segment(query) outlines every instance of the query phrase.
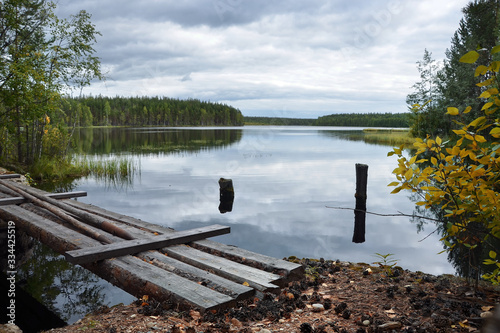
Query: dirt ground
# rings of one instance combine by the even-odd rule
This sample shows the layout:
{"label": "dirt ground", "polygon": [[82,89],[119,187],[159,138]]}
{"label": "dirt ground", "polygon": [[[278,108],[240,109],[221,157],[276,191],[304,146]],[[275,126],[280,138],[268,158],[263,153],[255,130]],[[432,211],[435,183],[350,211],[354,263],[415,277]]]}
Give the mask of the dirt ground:
{"label": "dirt ground", "polygon": [[477,288],[463,280],[450,275],[436,276],[399,269],[389,269],[345,262],[301,259],[307,273],[303,280],[292,283],[278,295],[267,294],[261,299],[254,299],[243,302],[234,308],[202,314],[194,309],[182,312],[176,311],[175,304],[158,303],[154,300],[144,298],[132,304],[100,309],[97,313],[90,314],[73,325],[49,331],[54,333],[71,332],[104,332],[108,333],[129,332],[187,332],[191,333],[226,332],[298,332],[302,333],[347,332],[479,332],[480,328],[492,315],[495,305],[500,302],[500,289],[482,285]]}

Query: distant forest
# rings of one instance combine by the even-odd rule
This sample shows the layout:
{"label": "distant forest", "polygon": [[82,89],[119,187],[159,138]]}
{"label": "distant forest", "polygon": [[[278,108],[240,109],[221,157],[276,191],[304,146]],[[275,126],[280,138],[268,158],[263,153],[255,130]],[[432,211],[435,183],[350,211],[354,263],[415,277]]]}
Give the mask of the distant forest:
{"label": "distant forest", "polygon": [[356,126],[375,127],[391,127],[398,128],[402,127],[405,128],[409,126],[408,119],[408,113],[367,113],[359,114],[353,113],[351,114],[334,114],[320,117],[315,121],[314,125],[319,126],[351,126],[358,127]]}
{"label": "distant forest", "polygon": [[280,126],[284,125],[293,126],[308,126],[313,125],[316,119],[299,118],[291,118],[269,117],[247,116],[244,117],[245,125],[273,125]]}
{"label": "distant forest", "polygon": [[409,126],[407,113],[398,113],[394,114],[390,113],[367,113],[359,114],[353,113],[351,114],[334,114],[320,117],[316,119],[296,118],[257,117],[244,117],[246,125],[281,125],[322,126],[337,126],[360,127],[382,127],[405,128]]}
{"label": "distant forest", "polygon": [[67,125],[86,126],[243,126],[243,116],[238,109],[224,104],[201,101],[197,99],[190,99],[184,100],[162,97],[110,97],[99,96],[95,97],[66,98],[62,100],[60,117]]}

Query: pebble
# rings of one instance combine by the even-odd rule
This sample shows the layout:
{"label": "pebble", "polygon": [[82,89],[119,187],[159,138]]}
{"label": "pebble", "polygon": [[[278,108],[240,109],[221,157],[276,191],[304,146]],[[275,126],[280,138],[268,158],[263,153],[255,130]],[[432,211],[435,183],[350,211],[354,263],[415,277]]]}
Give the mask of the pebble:
{"label": "pebble", "polygon": [[480,315],[481,318],[488,318],[493,316],[493,313],[489,311],[485,311],[487,312],[482,312]]}
{"label": "pebble", "polygon": [[361,323],[365,326],[369,326],[370,324],[370,320],[365,320]]}
{"label": "pebble", "polygon": [[313,309],[313,312],[321,312],[325,310],[324,306],[322,305],[324,304],[316,303],[312,305]]}
{"label": "pebble", "polygon": [[273,333],[269,330],[267,329],[263,329],[258,332],[260,333]]}
{"label": "pebble", "polygon": [[243,325],[238,319],[234,318],[231,319],[231,324],[237,327],[242,327]]}

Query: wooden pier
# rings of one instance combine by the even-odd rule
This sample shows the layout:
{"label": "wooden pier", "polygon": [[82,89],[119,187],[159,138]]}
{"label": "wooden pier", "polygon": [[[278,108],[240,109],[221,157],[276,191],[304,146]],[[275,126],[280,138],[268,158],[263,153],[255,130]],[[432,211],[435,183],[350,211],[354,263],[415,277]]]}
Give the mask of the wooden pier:
{"label": "wooden pier", "polygon": [[194,307],[201,311],[230,307],[238,301],[268,292],[276,293],[289,282],[301,278],[304,273],[303,266],[209,240],[207,238],[231,232],[229,227],[216,225],[181,231],[174,230],[70,199],[85,196],[86,192],[76,192],[52,194],[12,181],[13,175],[0,175],[0,219],[15,222],[16,227],[65,256],[68,261],[80,265],[138,298],[147,295],[158,300],[175,302],[181,308]]}

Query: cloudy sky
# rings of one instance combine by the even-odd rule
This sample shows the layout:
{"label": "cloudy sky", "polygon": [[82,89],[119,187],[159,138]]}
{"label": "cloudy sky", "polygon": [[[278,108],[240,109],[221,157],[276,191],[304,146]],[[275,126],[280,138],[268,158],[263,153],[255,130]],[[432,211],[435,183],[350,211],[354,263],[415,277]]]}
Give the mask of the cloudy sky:
{"label": "cloudy sky", "polygon": [[244,115],[312,118],[333,113],[370,112],[406,112],[405,98],[418,78],[415,62],[421,59],[425,48],[432,52],[434,58],[441,61],[462,16],[461,9],[470,1],[466,0],[440,1],[428,0],[203,0],[58,0],[58,15],[64,17],[81,9],[85,9],[92,14],[92,21],[101,33],[96,49],[107,77],[106,81],[93,83],[84,94],[115,96],[164,96],[178,98],[193,98],[225,103],[239,108]]}

